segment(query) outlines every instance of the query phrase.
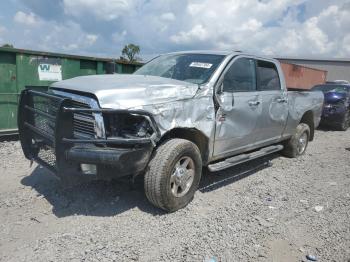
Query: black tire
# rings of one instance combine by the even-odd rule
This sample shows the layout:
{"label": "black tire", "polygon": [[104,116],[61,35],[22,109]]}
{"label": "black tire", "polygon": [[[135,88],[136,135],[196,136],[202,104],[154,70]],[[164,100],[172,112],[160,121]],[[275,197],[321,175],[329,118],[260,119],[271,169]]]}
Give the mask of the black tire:
{"label": "black tire", "polygon": [[[296,132],[290,139],[285,142],[283,151],[282,152],[283,155],[291,158],[295,158],[299,156],[304,154],[306,150],[310,136],[310,128],[307,124],[303,123],[301,123],[296,127]],[[306,134],[307,138],[305,142],[306,143],[303,149],[304,150],[300,150],[300,138]]]}
{"label": "black tire", "polygon": [[350,116],[348,111],[344,116],[344,118],[341,124],[340,123],[337,129],[340,131],[345,131],[349,128],[350,120]]}
{"label": "black tire", "polygon": [[[202,163],[200,151],[196,145],[188,140],[180,139],[171,139],[159,146],[156,150],[146,172],[144,182],[145,193],[147,198],[153,205],[169,212],[173,212],[184,207],[191,202],[198,187],[200,181],[202,168]],[[175,196],[182,187],[178,187],[175,191],[174,184],[170,182],[174,177],[176,170],[175,165],[181,163],[182,159],[188,160],[189,158],[192,159],[191,165],[194,167],[191,169],[192,185],[187,186],[187,190],[183,190],[184,196]]]}

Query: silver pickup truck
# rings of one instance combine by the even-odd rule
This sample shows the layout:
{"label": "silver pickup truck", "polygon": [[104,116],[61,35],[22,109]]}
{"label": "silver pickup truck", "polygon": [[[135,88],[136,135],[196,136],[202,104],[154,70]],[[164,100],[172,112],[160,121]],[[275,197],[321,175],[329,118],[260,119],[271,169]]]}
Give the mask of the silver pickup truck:
{"label": "silver pickup truck", "polygon": [[319,125],[323,102],[322,92],[309,92],[287,91],[280,65],[277,60],[235,52],[204,52],[196,51],[174,53],[158,56],[131,75],[82,76],[52,84],[46,93],[27,89],[21,94],[18,119],[21,144],[26,157],[48,168],[65,182],[71,183],[87,179],[112,179],[117,177],[143,175],[145,192],[148,200],[156,206],[170,212],[175,211],[185,206],[192,200],[201,178],[202,168],[206,167],[211,171],[218,171],[278,151],[289,157],[296,157],[304,153],[309,141],[313,141],[315,128]]}

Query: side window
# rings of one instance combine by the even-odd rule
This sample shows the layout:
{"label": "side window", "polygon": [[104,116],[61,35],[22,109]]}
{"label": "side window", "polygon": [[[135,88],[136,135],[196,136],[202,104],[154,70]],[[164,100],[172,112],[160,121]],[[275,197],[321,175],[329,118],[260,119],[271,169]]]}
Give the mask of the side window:
{"label": "side window", "polygon": [[223,87],[222,92],[243,92],[256,91],[256,83],[255,62],[253,59],[245,58],[238,58],[231,66],[226,73],[223,80]]}
{"label": "side window", "polygon": [[258,90],[264,91],[269,90],[281,90],[280,80],[279,77],[277,69],[274,63],[258,60],[257,63],[257,68]]}

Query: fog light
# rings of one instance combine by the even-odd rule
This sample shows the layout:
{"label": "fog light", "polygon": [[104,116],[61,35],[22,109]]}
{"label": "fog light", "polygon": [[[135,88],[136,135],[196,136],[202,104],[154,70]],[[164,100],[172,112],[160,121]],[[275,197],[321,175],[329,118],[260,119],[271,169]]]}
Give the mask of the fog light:
{"label": "fog light", "polygon": [[97,173],[97,169],[96,165],[88,164],[81,164],[81,170],[84,174],[91,175],[96,175]]}

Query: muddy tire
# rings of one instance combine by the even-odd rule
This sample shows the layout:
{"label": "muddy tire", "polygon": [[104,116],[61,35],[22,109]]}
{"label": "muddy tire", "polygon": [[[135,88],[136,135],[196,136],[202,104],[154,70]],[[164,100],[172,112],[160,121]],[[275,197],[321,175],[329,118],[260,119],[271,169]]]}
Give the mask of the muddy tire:
{"label": "muddy tire", "polygon": [[304,154],[308,145],[308,143],[310,136],[310,129],[308,125],[304,123],[300,123],[296,128],[296,132],[290,139],[285,142],[283,151],[282,152],[283,155],[291,158],[295,158],[299,156]]}
{"label": "muddy tire", "polygon": [[171,139],[159,146],[156,150],[146,172],[144,182],[145,193],[147,198],[153,205],[169,212],[173,212],[182,208],[191,202],[197,189],[201,177],[202,163],[200,152],[197,146],[188,140],[180,139]]}
{"label": "muddy tire", "polygon": [[345,115],[343,120],[342,123],[341,122],[337,128],[340,131],[345,131],[349,128],[350,122],[350,116],[348,111]]}

